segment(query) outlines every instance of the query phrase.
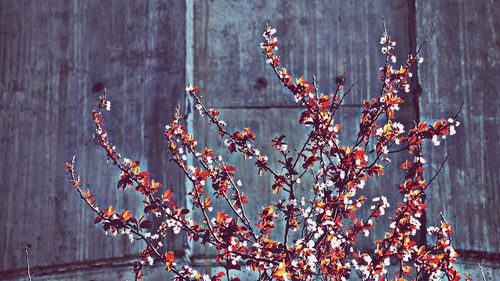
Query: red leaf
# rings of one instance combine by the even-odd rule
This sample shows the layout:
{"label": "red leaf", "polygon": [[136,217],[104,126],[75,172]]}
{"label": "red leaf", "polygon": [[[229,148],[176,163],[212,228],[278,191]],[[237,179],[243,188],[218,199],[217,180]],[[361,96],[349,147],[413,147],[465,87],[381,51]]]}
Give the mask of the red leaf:
{"label": "red leaf", "polygon": [[225,171],[232,172],[237,170],[236,168],[230,165],[224,165],[223,168]]}
{"label": "red leaf", "polygon": [[150,178],[149,177],[145,177],[144,180],[143,184],[145,187],[149,187],[150,183]]}
{"label": "red leaf", "polygon": [[232,143],[228,146],[228,150],[232,153],[236,151],[236,145],[233,143]]}
{"label": "red leaf", "polygon": [[418,125],[418,129],[421,131],[424,130],[427,125],[427,123],[426,122],[422,122]]}
{"label": "red leaf", "polygon": [[146,220],[142,222],[141,223],[139,227],[141,228],[145,228],[149,229],[153,227],[153,222],[150,220]]}
{"label": "red leaf", "polygon": [[354,220],[358,220],[357,219],[356,215],[352,212],[349,212],[348,214],[352,219],[352,220],[356,221]]}
{"label": "red leaf", "polygon": [[234,133],[233,136],[235,139],[239,140],[243,139],[244,135],[240,132],[238,131]]}
{"label": "red leaf", "polygon": [[165,254],[165,258],[167,262],[173,262],[175,259],[173,251],[169,251]]}
{"label": "red leaf", "polygon": [[244,204],[248,204],[249,202],[247,197],[244,193],[242,196],[241,194],[241,203]]}
{"label": "red leaf", "polygon": [[101,216],[97,216],[95,220],[94,221],[95,224],[99,223],[102,219],[102,217]]}
{"label": "red leaf", "polygon": [[224,137],[225,134],[224,131],[219,128],[218,129],[219,136],[222,137],[220,138]]}
{"label": "red leaf", "polygon": [[205,178],[209,176],[210,174],[210,172],[208,171],[203,171],[199,173],[198,176],[202,178]]}

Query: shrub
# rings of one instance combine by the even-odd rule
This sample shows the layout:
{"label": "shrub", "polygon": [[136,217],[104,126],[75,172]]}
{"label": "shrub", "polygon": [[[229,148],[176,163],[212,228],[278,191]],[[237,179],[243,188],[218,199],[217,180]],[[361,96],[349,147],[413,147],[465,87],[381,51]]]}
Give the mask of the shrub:
{"label": "shrub", "polygon": [[[453,265],[458,255],[451,245],[452,230],[449,223],[443,218],[441,225],[426,229],[434,244],[422,244],[415,238],[418,231],[427,231],[421,228],[421,220],[426,208],[424,200],[425,193],[437,174],[428,181],[424,177],[426,163],[423,152],[423,143],[431,140],[436,146],[448,135],[453,135],[458,124],[457,116],[429,124],[420,121],[406,131],[403,125],[394,119],[405,94],[410,91],[409,78],[414,64],[422,61],[418,51],[406,57],[403,64],[396,67],[395,43],[385,30],[380,42],[385,64],[380,68],[381,90],[378,96],[364,102],[355,143],[341,147],[342,125],[336,122],[335,115],[343,106],[343,100],[352,88],[345,88],[345,75],[337,79],[335,92],[328,94],[321,93],[314,78],[312,83],[301,77],[294,79],[291,73],[281,65],[281,60],[276,52],[278,45],[274,29],[268,26],[263,35],[265,40],[261,45],[264,56],[279,80],[291,93],[301,108],[298,126],[306,126],[310,132],[302,146],[293,148],[289,146],[285,135],[274,138],[271,142],[279,158],[277,170],[253,143],[257,136],[248,128],[231,133],[215,108],[205,107],[198,86],[188,86],[186,90],[192,98],[199,113],[210,121],[230,153],[238,153],[255,163],[258,175],[267,174],[273,179],[272,188],[277,199],[258,211],[258,221],[252,222],[247,215],[248,198],[240,189],[241,181],[237,180],[237,169],[208,148],[199,148],[196,140],[186,129],[185,118],[177,107],[174,118],[166,127],[165,136],[170,156],[193,185],[189,197],[193,205],[193,211],[178,205],[172,198],[174,190],[164,188],[145,171],[141,170],[139,162],[125,158],[115,150],[104,127],[103,109],[109,110],[111,104],[105,95],[100,96],[99,106],[91,112],[96,128],[94,138],[106,152],[108,158],[121,173],[118,187],[122,189],[133,188],[144,198],[144,210],[142,214],[132,214],[128,209],[120,212],[110,206],[103,211],[98,208],[90,191],[81,188],[83,181],[75,169],[75,160],[66,164],[73,186],[83,200],[96,215],[95,223],[100,223],[107,233],[127,235],[132,241],[141,240],[146,245],[134,267],[136,279],[143,279],[141,271],[146,265],[161,261],[176,280],[239,280],[237,271],[246,270],[257,272],[260,280],[344,280],[356,275],[365,280],[395,278],[400,281],[409,278],[440,279],[445,276],[450,280],[457,280],[461,277]],[[410,153],[412,160],[400,164],[405,180],[398,184],[403,199],[389,218],[392,222],[383,239],[373,241],[374,248],[367,250],[356,246],[360,236],[370,236],[370,231],[385,213],[390,204],[384,196],[369,199],[358,193],[372,177],[384,175],[384,162],[390,162],[389,155],[398,153]],[[216,261],[224,270],[212,276],[201,274],[187,265],[178,264],[173,252],[163,247],[162,240],[182,233],[201,244],[212,246],[217,252]],[[313,174],[309,194],[300,197],[295,188],[309,171]],[[214,199],[225,203],[229,211],[213,210]],[[360,217],[358,210],[365,205],[371,205],[367,217]],[[272,233],[277,224],[284,224],[284,233]],[[104,85],[100,85],[96,91],[105,93]],[[202,220],[196,220],[195,212],[201,216]]]}

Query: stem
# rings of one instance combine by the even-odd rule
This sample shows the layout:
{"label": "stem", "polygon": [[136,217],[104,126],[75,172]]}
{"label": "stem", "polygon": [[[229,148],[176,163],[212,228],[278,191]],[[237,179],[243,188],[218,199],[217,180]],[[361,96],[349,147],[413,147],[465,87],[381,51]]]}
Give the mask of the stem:
{"label": "stem", "polygon": [[427,185],[428,188],[430,185],[436,178],[438,176],[444,165],[447,161],[449,157],[449,153],[442,162],[439,168],[432,178],[429,181]]}
{"label": "stem", "polygon": [[480,270],[482,278],[483,281],[486,281],[486,279],[482,266],[481,267],[480,263],[477,264]]}
{"label": "stem", "polygon": [[27,270],[28,280],[30,281],[32,280],[30,272],[30,268],[29,255],[29,250],[30,246],[28,243],[25,247],[25,253],[27,266]]}

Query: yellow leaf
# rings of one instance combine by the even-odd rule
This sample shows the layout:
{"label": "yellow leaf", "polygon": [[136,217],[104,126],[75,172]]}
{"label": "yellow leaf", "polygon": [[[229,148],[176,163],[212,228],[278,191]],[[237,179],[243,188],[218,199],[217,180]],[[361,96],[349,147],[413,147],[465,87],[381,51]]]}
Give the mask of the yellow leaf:
{"label": "yellow leaf", "polygon": [[114,213],[114,209],[110,204],[109,206],[106,210],[104,214],[104,216],[109,217],[113,215]]}
{"label": "yellow leaf", "polygon": [[287,279],[292,275],[286,271],[286,266],[284,262],[281,262],[279,266],[275,272],[274,273],[272,277],[281,280]]}
{"label": "yellow leaf", "polygon": [[399,72],[399,73],[403,75],[406,74],[407,71],[405,67],[404,69],[403,66],[401,66]]}
{"label": "yellow leaf", "polygon": [[392,131],[392,122],[388,122],[388,123],[384,125],[383,130],[385,132]]}

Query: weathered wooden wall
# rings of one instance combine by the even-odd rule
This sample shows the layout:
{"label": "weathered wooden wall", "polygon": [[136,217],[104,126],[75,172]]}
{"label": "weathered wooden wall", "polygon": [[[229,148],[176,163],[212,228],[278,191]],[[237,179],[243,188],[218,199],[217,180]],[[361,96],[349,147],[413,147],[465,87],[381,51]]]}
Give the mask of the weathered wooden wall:
{"label": "weathered wooden wall", "polygon": [[434,21],[437,28],[427,47],[423,49],[423,56],[427,59],[419,68],[419,76],[423,91],[420,99],[420,115],[423,120],[432,121],[443,116],[452,117],[463,102],[463,108],[457,134],[445,140],[441,146],[435,147],[431,144],[427,144],[428,161],[432,164],[429,173],[434,174],[444,157],[449,154],[449,160],[428,196],[428,223],[434,225],[440,222],[440,210],[454,225],[456,234],[454,243],[462,254],[464,263],[472,264],[477,261],[498,269],[488,273],[491,280],[499,280],[498,268],[500,261],[500,232],[499,225],[500,213],[496,205],[499,201],[499,133],[500,116],[498,95],[500,88],[497,83],[500,69],[498,64],[500,42],[497,34],[500,29],[500,9],[497,2],[489,1],[416,1],[417,41],[423,40],[426,31]]}
{"label": "weathered wooden wall", "polygon": [[[277,27],[283,64],[296,75],[317,76],[321,90],[331,91],[336,76],[346,71],[349,84],[360,80],[337,119],[345,128],[343,143],[351,143],[362,99],[376,95],[380,86],[376,73],[382,61],[378,43],[382,30],[382,16],[386,19],[389,32],[397,42],[398,55],[404,56],[423,40],[432,23],[436,21],[436,31],[423,53],[426,61],[420,66],[414,82],[419,82],[423,91],[419,99],[410,99],[400,112],[400,120],[409,126],[415,118],[429,121],[454,114],[461,102],[465,101],[461,127],[439,147],[428,146],[428,159],[434,172],[447,152],[450,161],[430,191],[428,225],[437,224],[441,210],[455,226],[457,247],[463,254],[460,267],[478,277],[476,262],[482,262],[490,281],[498,278],[499,252],[498,210],[494,206],[498,201],[498,108],[496,79],[498,71],[498,24],[499,8],[491,1],[327,1],[253,1],[201,0],[197,1],[153,1],[145,2],[101,1],[0,2],[1,121],[0,173],[3,178],[0,221],[7,228],[0,232],[0,273],[10,270],[9,276],[18,276],[15,270],[24,268],[22,249],[26,241],[34,244],[33,261],[45,275],[42,280],[113,280],[130,278],[128,264],[138,248],[123,240],[104,237],[101,230],[91,225],[92,215],[68,189],[63,164],[76,152],[82,170],[104,205],[119,201],[118,207],[140,204],[134,196],[114,192],[113,181],[116,175],[90,137],[91,127],[87,114],[96,99],[88,89],[99,79],[107,84],[114,105],[109,119],[114,141],[123,152],[146,163],[155,175],[172,187],[182,186],[183,178],[170,167],[163,152],[162,135],[163,126],[176,103],[182,99],[185,80],[199,85],[209,104],[220,109],[231,129],[252,128],[258,135],[258,145],[273,159],[272,149],[267,144],[276,134],[286,134],[291,143],[302,142],[307,129],[293,126],[300,110],[265,63],[259,48],[266,22]],[[252,163],[236,155],[227,155],[228,159],[239,167],[244,190],[255,204],[251,210],[257,210],[273,199],[268,177],[257,177]],[[395,187],[401,175],[391,173],[391,168],[387,175],[367,185],[367,194],[373,197],[388,192],[390,200],[400,199]],[[223,146],[214,136],[217,132],[194,114],[194,132],[202,143],[221,152]],[[192,261],[201,270],[214,272],[208,249],[194,245]],[[158,269],[146,280],[161,280],[162,270]],[[381,228],[374,231],[377,237],[384,235]],[[178,199],[185,193],[179,188]],[[393,158],[395,165],[403,158]],[[37,260],[37,252],[45,258]]]}
{"label": "weathered wooden wall", "polygon": [[[94,82],[101,81],[105,83],[113,106],[107,122],[113,141],[124,155],[141,161],[157,179],[169,186],[180,187],[177,197],[183,198],[183,179],[168,159],[163,140],[164,125],[172,116],[173,108],[184,95],[185,79],[185,4],[181,1],[16,1],[0,1],[1,118],[0,175],[2,179],[0,202],[0,272],[25,268],[23,249],[26,242],[33,244],[31,260],[35,275],[38,271],[46,273],[92,267],[107,259],[108,265],[124,264],[135,257],[141,247],[120,238],[108,238],[99,227],[93,225],[94,214],[84,206],[69,184],[64,165],[75,153],[80,171],[95,194],[101,208],[111,204],[117,208],[140,208],[140,198],[131,192],[116,192],[116,182],[119,172],[106,163],[105,155],[92,139],[93,128],[89,112],[96,105],[97,95],[90,92]],[[86,279],[87,274],[74,273],[74,278]],[[180,241],[171,244],[182,248]],[[98,280],[109,280],[104,275]]]}

